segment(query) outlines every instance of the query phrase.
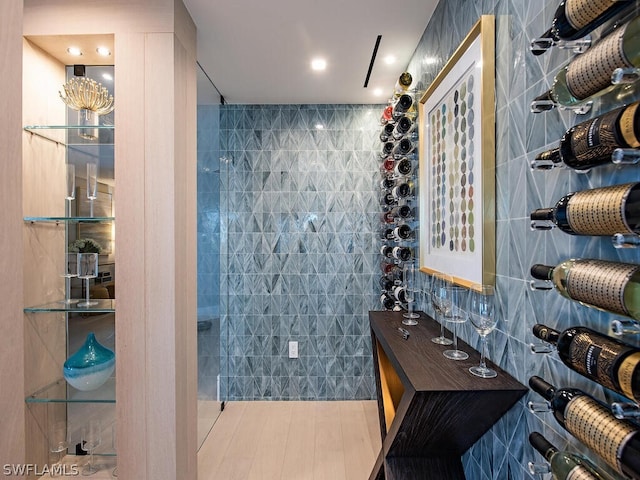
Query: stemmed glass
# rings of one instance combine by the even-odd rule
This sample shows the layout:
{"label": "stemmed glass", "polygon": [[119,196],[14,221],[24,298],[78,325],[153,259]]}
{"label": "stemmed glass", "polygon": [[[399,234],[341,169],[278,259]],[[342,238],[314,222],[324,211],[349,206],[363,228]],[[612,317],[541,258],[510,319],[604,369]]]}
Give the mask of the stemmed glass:
{"label": "stemmed glass", "polygon": [[[112,426],[112,446],[114,451],[117,452],[117,440],[116,423],[114,422]],[[118,468],[116,463],[116,466],[113,470],[112,473],[112,477],[118,477]],[[116,457],[116,461],[117,463],[117,455]]]}
{"label": "stemmed glass", "polygon": [[432,342],[441,345],[450,345],[454,342],[444,336],[444,322],[442,318],[442,306],[446,297],[446,291],[447,285],[451,285],[453,281],[451,275],[439,272],[433,273],[430,291],[431,300],[436,318],[441,324],[441,331],[440,336],[431,339]]}
{"label": "stemmed glass", "polygon": [[467,289],[449,284],[445,290],[446,295],[446,299],[443,304],[442,313],[445,320],[453,324],[452,333],[453,331],[452,349],[446,350],[442,354],[447,358],[453,360],[466,360],[469,356],[467,353],[458,349],[457,326],[467,321],[467,313],[463,310],[466,306],[464,302],[464,295]]}
{"label": "stemmed glass", "polygon": [[62,421],[58,421],[51,425],[48,438],[49,442],[49,448],[50,452],[58,454],[58,461],[55,463],[61,463],[64,451],[68,448],[68,431],[66,422]]}
{"label": "stemmed glass", "polygon": [[410,326],[419,324],[416,319],[419,318],[419,314],[413,311],[413,305],[415,300],[416,286],[416,270],[413,263],[406,263],[403,268],[403,280],[405,284],[405,297],[408,307],[408,312],[403,313],[402,324]]}
{"label": "stemmed glass", "polygon": [[66,164],[66,216],[71,218],[71,203],[75,198],[75,164]]}
{"label": "stemmed glass", "polygon": [[102,441],[102,429],[100,420],[92,419],[82,430],[82,436],[81,443],[83,450],[87,451],[90,457],[88,462],[82,472],[84,476],[92,475],[98,471],[97,467],[94,463],[94,452],[101,443]]}
{"label": "stemmed glass", "polygon": [[73,253],[65,252],[65,271],[62,275],[65,279],[65,299],[60,302],[69,305],[77,303],[79,300],[75,299],[71,299],[71,278],[77,277],[78,273],[77,266],[77,253]]}
{"label": "stemmed glass", "polygon": [[98,162],[87,162],[87,197],[90,203],[90,217],[94,217],[94,201],[97,197],[97,186]]}
{"label": "stemmed glass", "polygon": [[493,378],[497,376],[497,372],[491,369],[486,366],[487,346],[487,337],[495,328],[497,323],[495,290],[493,286],[489,285],[473,284],[468,299],[468,315],[472,324],[481,337],[481,355],[480,364],[469,368],[469,371],[474,375],[484,378]]}
{"label": "stemmed glass", "polygon": [[90,301],[90,279],[97,277],[98,267],[98,253],[77,253],[77,277],[85,280],[85,301],[78,303],[78,306],[83,307],[87,307],[97,305],[98,301]]}

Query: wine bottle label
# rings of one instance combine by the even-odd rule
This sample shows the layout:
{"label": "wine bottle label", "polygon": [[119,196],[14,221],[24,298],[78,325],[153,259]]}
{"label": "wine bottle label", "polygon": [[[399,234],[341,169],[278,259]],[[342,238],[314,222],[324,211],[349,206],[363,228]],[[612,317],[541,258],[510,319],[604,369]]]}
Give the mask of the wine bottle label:
{"label": "wine bottle label", "polygon": [[625,220],[625,201],[631,189],[635,184],[631,183],[578,192],[571,196],[567,206],[567,220],[571,228],[575,233],[583,235],[612,235],[616,233],[633,232]]}
{"label": "wine bottle label", "polygon": [[596,380],[599,383],[607,388],[614,390],[618,390],[615,381],[615,365],[618,358],[630,350],[630,347],[622,347],[614,341],[600,335],[595,335],[588,332],[581,332],[576,335],[571,343],[569,354],[571,365],[578,373]]}
{"label": "wine bottle label", "polygon": [[621,466],[617,460],[628,439],[635,431],[631,424],[616,419],[610,411],[593,399],[585,395],[580,395],[572,399],[565,408],[565,424],[568,431],[603,458],[610,466],[621,472]]}
{"label": "wine bottle label", "polygon": [[581,100],[589,97],[611,85],[611,75],[616,68],[629,67],[633,66],[626,56],[623,49],[623,36],[626,29],[626,25],[603,39],[595,46],[571,62],[567,69],[566,76],[567,87],[574,97]]}
{"label": "wine bottle label", "polygon": [[630,355],[623,360],[618,370],[618,380],[622,393],[629,398],[640,402],[640,398],[636,398],[634,395],[633,386],[633,375],[640,366],[640,352],[637,352]]}
{"label": "wine bottle label", "polygon": [[611,312],[629,316],[629,312],[625,306],[623,297],[624,289],[632,275],[640,268],[636,265],[609,262],[593,259],[576,261],[569,271],[566,289],[568,294],[572,299],[605,309]]}
{"label": "wine bottle label", "polygon": [[577,125],[571,130],[570,139],[571,149],[578,163],[586,163],[606,157],[610,157],[614,149],[621,146],[616,134],[616,122],[621,113],[621,109],[616,109],[603,115]]}
{"label": "wine bottle label", "polygon": [[566,476],[566,480],[597,480],[597,478],[587,469],[583,465],[578,465],[571,470]]}
{"label": "wine bottle label", "polygon": [[626,143],[633,148],[640,148],[640,141],[636,135],[635,126],[635,121],[636,113],[640,104],[640,103],[634,103],[626,108],[621,115],[619,124],[620,132]]}
{"label": "wine bottle label", "polygon": [[574,29],[579,30],[586,26],[615,4],[617,0],[567,0],[565,4],[565,14],[569,22]]}

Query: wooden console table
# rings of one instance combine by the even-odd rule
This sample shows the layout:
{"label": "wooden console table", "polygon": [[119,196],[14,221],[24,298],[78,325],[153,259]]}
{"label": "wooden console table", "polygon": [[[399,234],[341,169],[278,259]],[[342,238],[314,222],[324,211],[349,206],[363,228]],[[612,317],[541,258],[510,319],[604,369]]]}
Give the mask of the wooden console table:
{"label": "wooden console table", "polygon": [[[373,350],[379,415],[382,438],[382,448],[369,480],[430,479],[452,480],[465,478],[460,457],[471,446],[527,392],[527,388],[495,365],[490,365],[499,373],[495,379],[484,379],[473,376],[467,369],[479,363],[479,353],[460,340],[459,348],[470,354],[468,360],[454,361],[445,358],[441,352],[447,348],[432,343],[430,339],[440,334],[440,325],[421,311],[417,326],[403,326],[401,312],[380,311],[369,313]],[[398,328],[405,328],[411,334],[405,339]]]}

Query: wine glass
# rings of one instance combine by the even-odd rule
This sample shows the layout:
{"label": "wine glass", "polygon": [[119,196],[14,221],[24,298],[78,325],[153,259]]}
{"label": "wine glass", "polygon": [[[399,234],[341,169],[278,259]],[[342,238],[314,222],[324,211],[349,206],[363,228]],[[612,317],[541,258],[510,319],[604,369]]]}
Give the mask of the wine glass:
{"label": "wine glass", "polygon": [[102,430],[101,421],[96,419],[91,419],[87,425],[82,430],[81,444],[83,449],[89,453],[89,460],[82,472],[83,475],[87,476],[92,475],[98,471],[97,467],[94,463],[94,453],[96,449],[102,443]]}
{"label": "wine glass", "polygon": [[419,324],[416,319],[419,318],[419,314],[413,312],[413,305],[415,300],[416,286],[416,270],[413,263],[406,263],[403,268],[403,280],[405,284],[405,297],[408,307],[408,312],[403,313],[402,324],[410,326]]}
{"label": "wine glass", "polygon": [[71,299],[71,278],[77,277],[77,253],[73,253],[65,252],[65,272],[61,276],[65,278],[65,299],[60,302],[69,305],[73,304],[78,303],[79,300],[75,299]]}
{"label": "wine glass", "polygon": [[444,351],[443,354],[446,358],[453,360],[463,360],[468,359],[469,355],[465,352],[458,349],[457,326],[467,321],[467,313],[463,310],[466,306],[464,302],[465,289],[461,287],[449,284],[445,290],[446,299],[443,303],[442,312],[444,320],[453,324],[452,330],[453,336],[452,344],[453,348]]}
{"label": "wine glass", "polygon": [[445,298],[446,297],[445,292],[447,285],[451,285],[453,281],[451,275],[439,272],[433,273],[430,291],[431,300],[436,318],[441,324],[441,331],[440,336],[431,339],[432,342],[441,345],[450,345],[454,342],[444,336],[444,322],[442,318],[442,305]]}
{"label": "wine glass", "polygon": [[63,454],[68,448],[68,433],[66,421],[59,421],[53,423],[50,427],[48,439],[49,443],[49,452],[58,454],[58,460],[56,463],[61,463]]}
{"label": "wine glass", "polygon": [[66,216],[71,218],[71,203],[75,198],[75,164],[66,164]]}
{"label": "wine glass", "polygon": [[97,278],[98,268],[98,253],[77,253],[77,277],[85,280],[85,301],[78,303],[78,306],[83,307],[87,307],[97,305],[99,302],[90,300],[90,278]]}
{"label": "wine glass", "polygon": [[90,203],[90,217],[94,217],[94,201],[97,197],[97,186],[98,162],[87,162],[87,173],[86,177],[87,185],[87,197]]}
{"label": "wine glass", "polygon": [[473,284],[468,299],[468,315],[472,324],[481,337],[481,354],[480,365],[469,368],[469,370],[472,374],[483,378],[493,378],[497,376],[497,372],[491,369],[486,366],[487,341],[487,337],[495,328],[497,323],[496,308],[496,298],[494,286],[489,285]]}

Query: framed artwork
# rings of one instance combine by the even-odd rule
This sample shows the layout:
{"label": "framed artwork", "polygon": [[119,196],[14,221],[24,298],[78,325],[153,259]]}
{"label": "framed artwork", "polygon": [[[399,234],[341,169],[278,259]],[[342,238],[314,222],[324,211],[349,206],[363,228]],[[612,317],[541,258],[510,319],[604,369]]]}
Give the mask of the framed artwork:
{"label": "framed artwork", "polygon": [[455,283],[468,287],[475,283],[493,284],[495,275],[495,16],[483,15],[473,28],[423,95],[419,102],[420,150],[420,270],[426,273],[443,272],[453,275]]}

